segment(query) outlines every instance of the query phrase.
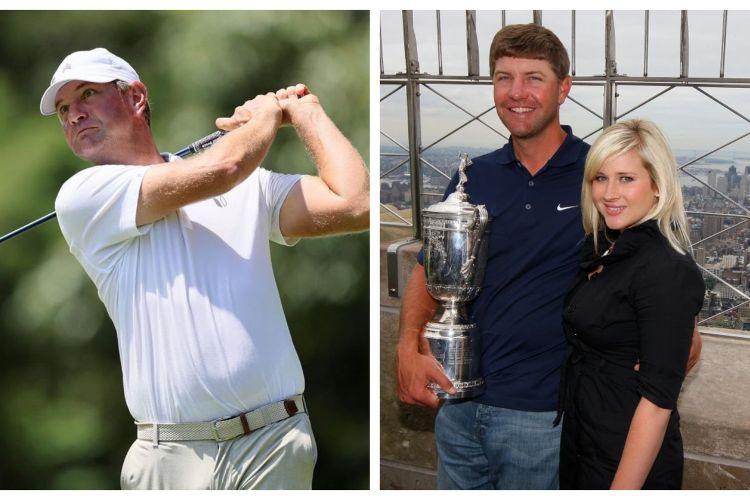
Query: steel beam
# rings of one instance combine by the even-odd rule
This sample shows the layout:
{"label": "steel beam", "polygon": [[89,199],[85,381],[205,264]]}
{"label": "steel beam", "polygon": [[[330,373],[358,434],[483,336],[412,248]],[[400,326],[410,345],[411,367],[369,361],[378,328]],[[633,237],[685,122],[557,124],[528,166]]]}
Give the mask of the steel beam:
{"label": "steel beam", "polygon": [[645,78],[648,74],[648,56],[649,34],[649,12],[650,11],[646,10],[644,16],[644,66],[643,75]]}
{"label": "steel beam", "polygon": [[436,21],[437,39],[438,61],[438,69],[439,75],[443,75],[442,45],[441,26],[440,10],[436,10]]}
{"label": "steel beam", "polygon": [[476,11],[472,10],[466,10],[466,22],[467,52],[468,74],[469,77],[479,77],[479,55],[478,42],[476,28]]}
{"label": "steel beam", "polygon": [[686,10],[682,10],[681,13],[681,25],[680,48],[680,77],[687,78],[689,73],[689,39],[688,18],[688,14]]}
{"label": "steel beam", "polygon": [[419,74],[419,62],[416,39],[413,24],[413,11],[403,11],[402,15],[403,23],[403,35],[405,51],[406,67],[407,73],[409,76]]}
{"label": "steel beam", "polygon": [[[686,78],[676,77],[634,77],[622,75],[618,75],[610,79],[621,85],[668,86],[672,85],[679,86],[723,87],[728,88],[744,88],[750,86],[750,78],[726,78],[704,77],[690,77]],[[381,76],[380,82],[384,84],[406,83],[410,79],[425,83],[464,84],[491,84],[490,76],[468,77],[464,75],[410,75],[397,74],[395,75],[385,75]],[[576,76],[571,79],[577,85],[597,84],[602,85],[607,81],[607,77],[603,75],[595,75],[591,76]]]}
{"label": "steel beam", "polygon": [[403,17],[405,52],[407,64],[407,74],[409,78],[406,86],[407,104],[409,151],[410,155],[409,160],[410,183],[412,202],[412,219],[415,238],[421,238],[421,167],[420,163],[421,147],[421,119],[419,82],[412,77],[419,74],[419,61],[416,40],[413,25],[413,15],[411,11],[403,11]]}
{"label": "steel beam", "polygon": [[604,91],[603,126],[606,128],[614,123],[616,114],[616,85],[615,78],[617,77],[615,31],[613,10],[607,10],[605,13],[605,76],[606,78]]}
{"label": "steel beam", "polygon": [[727,17],[728,11],[724,9],[723,13],[722,30],[722,44],[721,48],[720,69],[720,78],[724,76],[725,61],[726,45],[727,21]]}
{"label": "steel beam", "polygon": [[576,11],[572,9],[571,14],[571,24],[572,22],[571,31],[572,56],[571,59],[571,75],[574,76],[576,75]]}
{"label": "steel beam", "polygon": [[382,22],[381,21],[380,28],[380,72],[381,76],[385,74],[384,68],[383,49],[382,25]]}

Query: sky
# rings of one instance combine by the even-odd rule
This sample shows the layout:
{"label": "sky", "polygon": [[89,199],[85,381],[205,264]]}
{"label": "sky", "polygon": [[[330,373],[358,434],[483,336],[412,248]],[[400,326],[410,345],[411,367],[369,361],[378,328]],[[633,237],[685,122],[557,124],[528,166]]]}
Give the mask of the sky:
{"label": "sky", "polygon": [[[699,153],[713,149],[750,130],[750,124],[694,89],[677,87],[627,116],[649,118],[663,128],[675,150]],[[689,77],[719,77],[723,11],[689,11]],[[649,15],[648,76],[678,77],[680,69],[680,11],[652,11]],[[603,75],[604,71],[604,11],[576,11],[575,76]],[[644,76],[644,11],[614,11],[617,73],[631,76]],[[724,77],[750,79],[750,29],[750,11],[728,11]],[[421,94],[423,146],[429,145],[472,117],[424,87]],[[467,75],[465,11],[441,11],[441,28],[443,75]],[[494,110],[490,85],[452,85],[438,84],[430,87],[474,114],[490,110],[481,119],[501,133],[507,135]],[[382,55],[385,74],[405,72],[402,19],[401,11],[381,11]],[[413,11],[421,72],[438,74],[437,32],[435,11]],[[381,130],[406,146],[405,93],[402,89],[381,103]],[[496,148],[506,140],[482,124],[475,122],[440,142],[435,147],[458,146]],[[477,11],[480,75],[489,76],[488,53],[491,39],[501,26],[501,11]],[[570,100],[561,107],[561,121],[572,126],[575,134],[583,138],[601,126],[601,120]],[[542,23],[557,34],[572,57],[572,11],[542,11]],[[620,85],[618,91],[617,114],[623,113],[666,87]],[[704,88],[709,93],[750,119],[750,89]],[[585,86],[578,84],[573,87],[570,97],[601,115],[603,106],[602,86]],[[532,11],[506,11],[506,24],[532,22]],[[746,138],[722,151],[720,155],[750,154],[750,138]],[[381,84],[381,97],[392,91],[394,86]],[[393,146],[392,142],[381,135],[381,143]]]}

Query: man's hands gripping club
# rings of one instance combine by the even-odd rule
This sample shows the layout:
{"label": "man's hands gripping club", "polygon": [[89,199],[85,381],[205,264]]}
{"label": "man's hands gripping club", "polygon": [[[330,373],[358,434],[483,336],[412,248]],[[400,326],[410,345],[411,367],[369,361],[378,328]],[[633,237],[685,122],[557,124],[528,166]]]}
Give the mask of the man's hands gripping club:
{"label": "man's hands gripping club", "polygon": [[234,130],[246,124],[251,120],[259,121],[264,120],[276,125],[277,128],[281,125],[283,113],[276,94],[271,91],[263,95],[258,95],[254,98],[235,108],[233,115],[230,117],[221,117],[216,119],[216,127],[223,130],[230,131]]}
{"label": "man's hands gripping club", "polygon": [[246,101],[243,105],[236,107],[234,113],[231,117],[225,117],[217,118],[216,123],[217,128],[228,131],[234,130],[253,119],[269,119],[274,122],[277,115],[281,116],[279,126],[292,125],[293,119],[306,111],[310,104],[320,105],[318,97],[311,93],[305,84],[300,83],[295,85],[280,89],[275,92],[269,92],[263,95],[258,95],[254,99]]}
{"label": "man's hands gripping club", "polygon": [[268,152],[279,128],[284,125],[292,125],[309,152],[317,168],[317,176],[304,175],[288,194],[280,210],[280,230],[286,238],[307,237],[366,230],[369,226],[369,175],[361,157],[326,114],[317,97],[302,83],[257,96],[236,107],[232,116],[217,118],[216,127],[229,132],[201,155],[187,161],[153,165],[146,173],[141,188],[137,218],[137,225],[153,222],[188,204],[223,194],[244,180],[256,169]]}
{"label": "man's hands gripping club", "polygon": [[282,125],[292,125],[300,121],[302,113],[309,112],[316,106],[320,106],[318,97],[310,92],[306,85],[300,83],[294,86],[290,86],[284,89],[280,89],[275,93],[282,110]]}

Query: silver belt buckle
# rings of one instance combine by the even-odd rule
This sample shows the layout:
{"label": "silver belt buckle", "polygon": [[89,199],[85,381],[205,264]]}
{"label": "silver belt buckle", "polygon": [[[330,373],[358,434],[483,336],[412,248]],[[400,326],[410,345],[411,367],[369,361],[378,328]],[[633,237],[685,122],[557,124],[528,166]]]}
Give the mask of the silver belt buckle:
{"label": "silver belt buckle", "polygon": [[224,440],[220,438],[220,437],[218,433],[218,429],[217,425],[219,421],[220,420],[216,420],[211,422],[211,431],[215,441],[220,442]]}
{"label": "silver belt buckle", "polygon": [[[238,417],[228,417],[223,419],[217,420],[211,422],[211,428],[214,438],[217,442],[221,442],[228,441],[234,439],[238,435],[233,435],[229,431],[225,436],[227,437],[221,437],[219,433],[220,429],[218,424],[222,423],[226,423]],[[225,430],[231,430],[231,426],[225,428]]]}

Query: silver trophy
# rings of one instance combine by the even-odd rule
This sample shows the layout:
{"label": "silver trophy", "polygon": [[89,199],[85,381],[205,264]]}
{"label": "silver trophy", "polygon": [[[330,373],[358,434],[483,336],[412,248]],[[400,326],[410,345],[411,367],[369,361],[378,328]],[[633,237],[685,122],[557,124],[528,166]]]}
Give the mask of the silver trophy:
{"label": "silver trophy", "polygon": [[424,266],[428,291],[439,303],[436,313],[423,332],[432,354],[441,365],[456,390],[456,394],[447,394],[435,383],[428,385],[440,399],[458,399],[477,396],[484,391],[484,381],[480,372],[480,346],[477,336],[477,325],[470,322],[465,310],[465,304],[475,298],[479,293],[483,280],[486,261],[488,213],[484,205],[474,205],[469,202],[463,187],[467,180],[466,169],[471,164],[467,154],[462,154],[459,169],[459,181],[455,191],[444,201],[430,206],[422,210],[423,231]]}

